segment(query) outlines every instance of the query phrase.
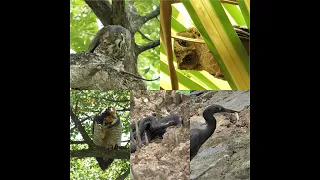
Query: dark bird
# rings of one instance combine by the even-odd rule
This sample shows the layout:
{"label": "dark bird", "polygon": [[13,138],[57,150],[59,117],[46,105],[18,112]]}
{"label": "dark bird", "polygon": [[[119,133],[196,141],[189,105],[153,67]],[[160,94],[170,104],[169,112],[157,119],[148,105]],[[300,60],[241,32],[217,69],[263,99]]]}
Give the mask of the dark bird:
{"label": "dark bird", "polygon": [[213,114],[221,112],[223,112],[234,113],[238,111],[227,109],[219,105],[215,105],[215,104],[206,108],[203,113],[203,116],[206,121],[207,127],[204,129],[191,129],[190,132],[190,160],[192,160],[197,153],[204,142],[212,135],[216,128],[216,120],[213,115]]}
{"label": "dark bird", "polygon": [[[115,148],[115,147],[120,145],[121,141],[122,127],[120,120],[116,113],[115,109],[110,107],[106,109],[99,115],[96,115],[94,118],[93,124],[92,126],[93,142],[95,145],[107,148]],[[99,165],[102,170],[106,170],[114,160],[115,159],[108,159],[101,157],[96,157],[96,161],[97,160]]]}
{"label": "dark bird", "polygon": [[[166,132],[166,128],[170,126],[175,126],[179,125],[183,122],[182,121],[180,116],[176,114],[172,114],[163,118],[158,121],[157,120],[155,116],[149,116],[143,119],[144,120],[139,120],[138,123],[139,133],[141,138],[141,142],[139,143],[132,143],[130,147],[130,153],[135,152],[137,146],[141,147],[141,146],[146,144],[147,138],[149,142],[157,137],[162,137],[165,132]],[[136,140],[136,130],[134,122],[132,125],[131,123],[131,127],[133,131],[133,136]]]}
{"label": "dark bird", "polygon": [[166,128],[170,126],[177,126],[183,123],[182,119],[181,118],[178,114],[171,114],[159,120],[159,124],[155,125],[151,127],[152,129],[151,137],[152,139],[157,136],[158,136],[162,137],[166,131]]}

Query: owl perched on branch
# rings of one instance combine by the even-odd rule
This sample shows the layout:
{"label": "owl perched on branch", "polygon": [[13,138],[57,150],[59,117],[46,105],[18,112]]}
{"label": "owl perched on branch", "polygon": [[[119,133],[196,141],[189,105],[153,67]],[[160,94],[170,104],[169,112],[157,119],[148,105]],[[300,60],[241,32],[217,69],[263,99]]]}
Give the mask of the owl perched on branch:
{"label": "owl perched on branch", "polygon": [[[109,107],[103,111],[100,115],[96,115],[94,118],[92,127],[93,141],[95,145],[107,148],[115,148],[116,146],[120,146],[121,141],[122,127],[119,117],[118,117],[114,108]],[[115,159],[108,159],[101,157],[96,157],[96,161],[97,160],[99,165],[102,170],[106,170],[110,165],[113,161]]]}
{"label": "owl perched on branch", "polygon": [[95,37],[93,39],[88,49],[88,52],[105,55],[112,57],[116,59],[123,59],[130,48],[131,44],[131,33],[125,28],[119,25],[108,25],[99,30]]}

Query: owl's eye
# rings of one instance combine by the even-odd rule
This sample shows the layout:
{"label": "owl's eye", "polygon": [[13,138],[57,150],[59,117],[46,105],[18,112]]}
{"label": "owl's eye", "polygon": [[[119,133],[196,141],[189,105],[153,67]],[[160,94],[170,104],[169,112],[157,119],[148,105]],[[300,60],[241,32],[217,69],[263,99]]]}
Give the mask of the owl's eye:
{"label": "owl's eye", "polygon": [[182,46],[187,47],[187,42],[183,40],[178,40],[178,43]]}
{"label": "owl's eye", "polygon": [[118,36],[118,33],[114,33],[114,36]]}
{"label": "owl's eye", "polygon": [[122,33],[124,34],[125,37],[126,35],[126,33]]}

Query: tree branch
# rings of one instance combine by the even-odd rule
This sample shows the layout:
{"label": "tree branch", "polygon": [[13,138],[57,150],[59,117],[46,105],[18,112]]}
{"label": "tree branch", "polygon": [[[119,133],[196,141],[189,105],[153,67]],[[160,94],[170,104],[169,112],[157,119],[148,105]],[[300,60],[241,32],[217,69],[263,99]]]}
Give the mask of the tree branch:
{"label": "tree branch", "polygon": [[122,27],[126,27],[125,25],[129,24],[127,22],[126,14],[127,15],[125,11],[125,1],[123,0],[112,0],[112,13],[113,23],[119,25],[117,24],[124,26]]}
{"label": "tree branch", "polygon": [[79,158],[92,157],[101,157],[113,159],[130,159],[130,153],[128,148],[123,147],[119,147],[116,149],[107,149],[103,147],[95,146],[95,145],[88,149],[87,149],[71,151],[71,158],[75,158],[75,157]]}
{"label": "tree branch", "polygon": [[[84,141],[70,141],[70,144],[88,144]],[[127,141],[120,141],[123,142],[130,142],[130,140],[125,140]]]}
{"label": "tree branch", "polygon": [[70,141],[70,144],[88,144],[84,141]]}
{"label": "tree branch", "polygon": [[[89,116],[80,121],[80,123],[81,123],[89,119],[91,119],[91,116]],[[76,130],[76,126],[75,126],[71,128],[70,132],[72,132],[75,128]]]}
{"label": "tree branch", "polygon": [[122,180],[126,178],[129,174],[130,172],[130,168],[126,169],[125,172],[121,175],[120,175],[115,179],[118,180]]}
{"label": "tree branch", "polygon": [[124,108],[122,109],[116,111],[130,111],[130,108]]}
{"label": "tree branch", "polygon": [[135,20],[135,21],[134,25],[132,25],[132,32],[134,33],[138,31],[145,23],[151,19],[155,18],[156,17],[160,14],[160,6],[158,6],[155,10],[145,16],[141,16],[139,15]]}
{"label": "tree branch", "polygon": [[104,100],[112,102],[130,102],[130,100],[115,100],[104,98],[103,97]]}
{"label": "tree branch", "polygon": [[151,19],[155,18],[156,17],[160,14],[160,6],[158,6],[155,10],[145,16],[141,17],[141,18],[145,19],[143,21],[145,22],[142,24],[144,24]]}
{"label": "tree branch", "polygon": [[[123,72],[116,70],[114,66],[109,63],[105,63],[112,61],[110,57],[106,56],[100,56],[94,53],[80,52],[74,54],[70,54],[71,63],[70,64],[70,84],[72,89],[83,90],[125,90],[129,89],[142,90],[147,89],[144,81],[133,76],[128,74],[124,74]],[[137,71],[136,61],[135,57],[131,56],[127,56],[123,61],[124,69],[127,72],[134,74],[138,74]]]}
{"label": "tree branch", "polygon": [[113,24],[112,21],[111,16],[112,18],[112,13],[111,4],[106,0],[85,0],[85,1],[87,4],[92,10],[104,26],[108,25]]}
{"label": "tree branch", "polygon": [[138,46],[137,50],[137,54],[139,54],[149,49],[154,48],[160,45],[160,40],[155,40],[153,41],[148,43],[141,46]]}
{"label": "tree branch", "polygon": [[70,105],[70,114],[71,118],[74,122],[76,127],[77,127],[86,143],[90,146],[94,145],[91,139],[88,135],[84,128],[78,119],[75,115],[72,110],[72,108]]}
{"label": "tree branch", "polygon": [[139,30],[140,31],[138,31],[141,36],[145,39],[150,40],[148,41],[153,41],[153,40],[149,38],[145,35]]}

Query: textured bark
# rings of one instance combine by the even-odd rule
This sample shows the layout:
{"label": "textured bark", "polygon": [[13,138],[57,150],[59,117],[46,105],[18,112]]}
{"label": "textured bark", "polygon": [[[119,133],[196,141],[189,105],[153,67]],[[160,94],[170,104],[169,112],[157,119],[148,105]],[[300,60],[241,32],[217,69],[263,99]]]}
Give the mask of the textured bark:
{"label": "textured bark", "polygon": [[[71,54],[70,56],[71,60],[70,69],[70,84],[72,89],[78,89],[101,90],[114,90],[137,89],[146,89],[144,81],[125,73],[119,72],[103,62],[106,62],[105,58],[109,58],[110,57],[97,55],[93,53],[79,52],[81,53]],[[125,70],[133,74],[136,74],[137,70],[131,67],[132,63],[125,63]]]}
{"label": "textured bark", "polygon": [[112,12],[111,11],[111,5],[108,1],[104,0],[98,0],[94,1],[90,0],[85,0],[85,1],[88,5],[93,11],[95,14],[100,20],[103,25],[108,25],[112,24],[111,17]]}

